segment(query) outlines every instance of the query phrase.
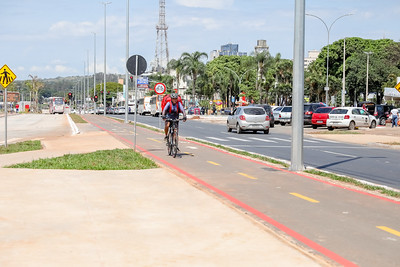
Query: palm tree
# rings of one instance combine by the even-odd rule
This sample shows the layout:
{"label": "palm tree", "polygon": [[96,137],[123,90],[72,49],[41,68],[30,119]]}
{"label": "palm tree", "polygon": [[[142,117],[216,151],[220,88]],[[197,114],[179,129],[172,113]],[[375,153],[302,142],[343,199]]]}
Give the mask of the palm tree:
{"label": "palm tree", "polygon": [[40,89],[44,87],[44,85],[43,83],[39,81],[38,77],[36,76],[29,75],[29,77],[33,80],[31,81],[26,81],[26,83],[32,95],[33,101],[35,104],[33,108],[37,113],[39,111],[38,104],[38,93]]}
{"label": "palm tree", "polygon": [[208,58],[207,54],[203,52],[199,52],[197,51],[191,54],[184,52],[181,56],[180,60],[182,61],[184,74],[185,73],[191,75],[192,81],[193,81],[192,96],[195,100],[195,98],[196,80],[200,73],[205,70],[205,64],[200,60],[204,57]]}
{"label": "palm tree", "polygon": [[273,59],[269,53],[270,52],[265,51],[261,53],[257,53],[255,56],[255,60],[257,63],[257,67],[258,71],[256,83],[256,89],[258,89],[260,94],[260,101],[262,101],[262,91],[261,93],[262,86],[259,86],[262,84],[267,67],[271,65],[273,63]]}

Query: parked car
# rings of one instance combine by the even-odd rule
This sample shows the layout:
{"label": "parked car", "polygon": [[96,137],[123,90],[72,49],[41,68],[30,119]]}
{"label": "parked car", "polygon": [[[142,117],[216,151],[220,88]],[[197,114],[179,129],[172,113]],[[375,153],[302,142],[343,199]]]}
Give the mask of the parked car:
{"label": "parked car", "polygon": [[325,104],[321,103],[305,103],[304,106],[304,125],[311,125],[312,123],[312,116],[313,114],[318,108],[326,106]]}
{"label": "parked car", "polygon": [[279,120],[279,113],[283,108],[283,106],[275,106],[277,107],[273,107],[274,122],[277,123],[281,122]]}
{"label": "parked car", "polygon": [[125,107],[114,107],[114,111],[113,109],[114,114],[125,114]]}
{"label": "parked car", "polygon": [[266,104],[257,104],[253,106],[258,106],[264,108],[264,109],[270,118],[270,127],[273,128],[275,123],[274,115],[272,109],[272,107],[270,105]]}
{"label": "parked car", "polygon": [[326,126],[326,121],[329,116],[328,114],[336,107],[319,107],[313,112],[311,121],[313,129],[317,129],[317,127]]}
{"label": "parked car", "polygon": [[377,105],[375,106],[374,115],[378,123],[378,125],[386,125],[386,121],[388,120],[390,115],[390,111],[395,108],[394,106],[390,105],[380,104],[382,105]]}
{"label": "parked car", "polygon": [[104,107],[97,107],[96,112],[96,114],[104,114]]}
{"label": "parked car", "polygon": [[236,129],[236,132],[239,134],[247,130],[251,130],[255,133],[258,131],[262,131],[266,134],[270,133],[269,132],[270,124],[270,119],[264,108],[252,106],[244,106],[238,107],[233,111],[233,114],[228,116],[227,121],[227,131],[231,133],[232,129]]}
{"label": "parked car", "polygon": [[200,115],[201,113],[201,109],[197,107],[190,107],[187,112],[188,115]]}
{"label": "parked car", "polygon": [[375,117],[371,115],[366,111],[362,108],[358,107],[339,107],[341,108],[336,108],[331,111],[327,120],[326,123],[328,130],[332,130],[335,128],[348,128],[349,130],[353,130],[358,127],[366,127],[375,128],[377,123]]}
{"label": "parked car", "polygon": [[279,116],[278,114],[280,124],[283,126],[287,123],[291,123],[292,115],[292,106],[284,106],[280,112],[279,111]]}

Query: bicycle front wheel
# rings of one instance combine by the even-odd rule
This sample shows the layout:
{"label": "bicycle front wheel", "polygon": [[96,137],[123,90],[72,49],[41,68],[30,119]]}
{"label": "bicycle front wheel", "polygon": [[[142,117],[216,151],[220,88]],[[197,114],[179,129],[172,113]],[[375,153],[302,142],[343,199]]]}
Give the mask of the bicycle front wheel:
{"label": "bicycle front wheel", "polygon": [[177,137],[176,133],[174,137],[173,137],[172,152],[172,156],[175,158],[177,154],[178,148],[177,141]]}
{"label": "bicycle front wheel", "polygon": [[167,144],[168,155],[172,155],[172,151],[173,143],[172,136],[173,135],[169,134]]}

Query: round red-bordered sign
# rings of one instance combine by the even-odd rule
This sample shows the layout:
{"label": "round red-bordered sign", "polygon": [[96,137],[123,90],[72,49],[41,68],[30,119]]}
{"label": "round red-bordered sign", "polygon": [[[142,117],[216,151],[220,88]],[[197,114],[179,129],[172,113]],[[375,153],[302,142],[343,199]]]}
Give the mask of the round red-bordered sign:
{"label": "round red-bordered sign", "polygon": [[157,83],[156,85],[155,83],[154,90],[157,94],[164,94],[166,90],[166,85],[162,83]]}

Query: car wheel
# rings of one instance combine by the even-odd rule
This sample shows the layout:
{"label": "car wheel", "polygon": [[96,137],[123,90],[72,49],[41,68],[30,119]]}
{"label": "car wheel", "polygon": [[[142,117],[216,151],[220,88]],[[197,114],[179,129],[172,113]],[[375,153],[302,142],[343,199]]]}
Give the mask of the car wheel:
{"label": "car wheel", "polygon": [[227,123],[227,130],[228,132],[232,132],[232,128],[230,128],[228,122]]}
{"label": "car wheel", "polygon": [[269,128],[268,130],[264,130],[264,134],[269,134]]}
{"label": "car wheel", "polygon": [[379,124],[385,126],[386,124],[386,119],[385,118],[381,118],[379,122]]}
{"label": "car wheel", "polygon": [[317,129],[317,125],[312,125],[313,130],[314,129]]}
{"label": "car wheel", "polygon": [[376,128],[376,121],[372,121],[370,127],[371,129]]}
{"label": "car wheel", "polygon": [[242,132],[241,128],[240,127],[238,123],[236,127],[237,134],[241,134]]}
{"label": "car wheel", "polygon": [[333,131],[334,128],[332,127],[328,127],[329,132],[330,131]]}
{"label": "car wheel", "polygon": [[274,128],[275,122],[274,123],[270,123],[270,127],[273,128]]}
{"label": "car wheel", "polygon": [[351,121],[348,128],[350,130],[355,130],[355,122],[353,121]]}
{"label": "car wheel", "polygon": [[280,122],[281,126],[285,126],[286,123],[282,122],[281,123]]}

